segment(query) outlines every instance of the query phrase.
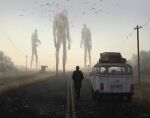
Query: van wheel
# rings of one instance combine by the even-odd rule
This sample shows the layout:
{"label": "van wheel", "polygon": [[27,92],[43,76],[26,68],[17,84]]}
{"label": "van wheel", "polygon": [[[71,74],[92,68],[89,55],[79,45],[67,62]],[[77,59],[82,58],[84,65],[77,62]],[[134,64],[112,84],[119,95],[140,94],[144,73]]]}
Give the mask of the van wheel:
{"label": "van wheel", "polygon": [[130,102],[132,102],[132,95],[128,95],[127,97],[127,101]]}
{"label": "van wheel", "polygon": [[125,96],[119,96],[121,101],[123,102],[127,100],[127,97]]}
{"label": "van wheel", "polygon": [[100,94],[98,94],[98,100],[101,101],[102,99],[102,95]]}
{"label": "van wheel", "polygon": [[121,100],[127,102],[132,102],[132,95],[128,95],[124,96],[121,96]]}
{"label": "van wheel", "polygon": [[91,88],[92,98],[94,101],[97,97],[97,93],[95,92],[94,91],[92,87],[91,85]]}

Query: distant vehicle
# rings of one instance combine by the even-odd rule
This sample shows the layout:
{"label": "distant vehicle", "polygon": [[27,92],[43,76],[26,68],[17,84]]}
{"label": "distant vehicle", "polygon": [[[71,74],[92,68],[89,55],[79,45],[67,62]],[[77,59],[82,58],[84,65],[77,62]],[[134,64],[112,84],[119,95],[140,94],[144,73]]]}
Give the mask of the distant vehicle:
{"label": "distant vehicle", "polygon": [[101,57],[98,63],[94,66],[90,75],[91,75],[91,84],[92,98],[97,98],[97,96],[100,100],[103,96],[108,95],[114,95],[121,96],[122,98],[126,97],[128,101],[132,101],[133,89],[133,74],[131,65],[130,65],[126,63],[126,59],[122,57],[120,53],[110,52],[106,52],[101,54]]}
{"label": "distant vehicle", "polygon": [[46,72],[48,67],[49,66],[42,65],[41,68],[40,72]]}

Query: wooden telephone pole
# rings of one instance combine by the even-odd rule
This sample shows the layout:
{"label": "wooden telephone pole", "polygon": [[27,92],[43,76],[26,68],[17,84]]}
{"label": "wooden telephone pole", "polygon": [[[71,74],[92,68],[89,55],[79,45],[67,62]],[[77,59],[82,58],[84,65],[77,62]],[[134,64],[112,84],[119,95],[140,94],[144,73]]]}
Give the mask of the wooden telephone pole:
{"label": "wooden telephone pole", "polygon": [[26,56],[26,72],[27,70],[27,60],[28,56],[26,54],[25,58]]}
{"label": "wooden telephone pole", "polygon": [[140,88],[140,60],[139,47],[139,29],[143,27],[137,25],[134,29],[135,30],[137,30],[137,49],[138,63],[138,82]]}

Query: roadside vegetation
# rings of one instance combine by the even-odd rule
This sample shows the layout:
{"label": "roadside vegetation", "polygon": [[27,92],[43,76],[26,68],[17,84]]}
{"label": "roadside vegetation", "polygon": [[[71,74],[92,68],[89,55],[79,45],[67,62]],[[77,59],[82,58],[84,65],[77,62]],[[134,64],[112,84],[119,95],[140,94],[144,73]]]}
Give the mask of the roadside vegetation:
{"label": "roadside vegetation", "polygon": [[141,101],[141,103],[147,104],[149,103],[150,105],[150,50],[148,51],[146,51],[142,50],[141,52],[140,50],[140,70],[141,74],[140,85],[139,87],[137,76],[137,55],[134,54],[132,57],[132,59],[128,61],[131,65],[132,65],[135,79],[135,98],[140,101]]}
{"label": "roadside vegetation", "polygon": [[15,69],[14,64],[11,59],[10,57],[6,56],[4,52],[2,51],[0,51],[0,72],[4,72],[8,71],[13,70]]}

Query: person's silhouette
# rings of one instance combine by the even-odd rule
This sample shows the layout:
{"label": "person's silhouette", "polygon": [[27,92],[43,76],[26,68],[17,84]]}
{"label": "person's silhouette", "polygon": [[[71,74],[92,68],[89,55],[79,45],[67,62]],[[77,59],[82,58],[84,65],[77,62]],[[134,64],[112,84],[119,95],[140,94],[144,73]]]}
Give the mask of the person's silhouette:
{"label": "person's silhouette", "polygon": [[72,78],[74,81],[74,86],[75,92],[77,96],[77,98],[80,98],[80,91],[82,83],[82,81],[84,77],[82,71],[79,70],[79,66],[76,66],[76,69],[73,73]]}

